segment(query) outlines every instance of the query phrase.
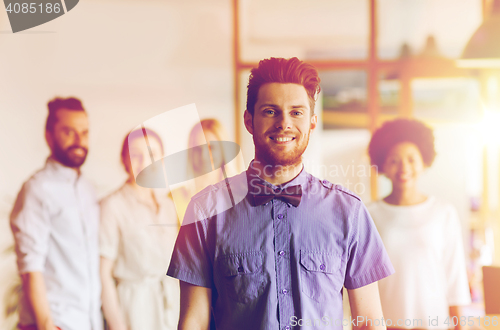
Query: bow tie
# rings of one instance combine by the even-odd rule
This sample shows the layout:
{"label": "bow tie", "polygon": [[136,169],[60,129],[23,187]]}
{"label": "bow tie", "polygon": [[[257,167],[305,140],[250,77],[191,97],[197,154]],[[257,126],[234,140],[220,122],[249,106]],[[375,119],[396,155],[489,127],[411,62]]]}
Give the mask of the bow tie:
{"label": "bow tie", "polygon": [[267,186],[263,185],[259,183],[252,183],[252,193],[254,204],[254,206],[257,206],[265,204],[276,198],[292,205],[296,207],[300,204],[302,193],[301,185],[290,186],[282,190],[283,189],[278,188],[274,190]]}

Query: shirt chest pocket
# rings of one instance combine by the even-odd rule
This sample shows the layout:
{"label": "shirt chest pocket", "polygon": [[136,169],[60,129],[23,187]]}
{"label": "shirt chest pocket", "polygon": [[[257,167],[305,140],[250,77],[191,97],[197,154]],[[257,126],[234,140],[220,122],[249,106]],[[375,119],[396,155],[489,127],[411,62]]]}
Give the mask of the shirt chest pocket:
{"label": "shirt chest pocket", "polygon": [[263,258],[261,252],[250,252],[239,254],[224,255],[218,258],[218,267],[220,272],[222,285],[221,291],[225,291],[232,300],[242,303],[248,303],[256,299],[263,293],[269,282],[264,272]]}
{"label": "shirt chest pocket", "polygon": [[318,251],[310,251],[300,250],[300,279],[301,289],[303,293],[312,299],[318,302],[323,302],[331,299],[341,292],[343,286],[344,278],[342,271],[342,260],[340,256],[333,254],[326,253]]}

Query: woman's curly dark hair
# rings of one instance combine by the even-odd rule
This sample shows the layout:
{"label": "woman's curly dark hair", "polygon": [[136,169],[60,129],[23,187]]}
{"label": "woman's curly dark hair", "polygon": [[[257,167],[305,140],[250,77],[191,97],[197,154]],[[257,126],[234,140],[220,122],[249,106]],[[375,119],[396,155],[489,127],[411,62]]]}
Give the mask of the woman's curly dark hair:
{"label": "woman's curly dark hair", "polygon": [[377,166],[381,171],[387,155],[391,148],[397,144],[403,142],[409,142],[415,144],[420,151],[423,161],[426,166],[431,166],[434,160],[436,154],[434,146],[434,137],[432,129],[427,126],[418,120],[401,118],[386,122],[378,129],[374,133],[369,144],[368,151],[371,160],[371,164]]}

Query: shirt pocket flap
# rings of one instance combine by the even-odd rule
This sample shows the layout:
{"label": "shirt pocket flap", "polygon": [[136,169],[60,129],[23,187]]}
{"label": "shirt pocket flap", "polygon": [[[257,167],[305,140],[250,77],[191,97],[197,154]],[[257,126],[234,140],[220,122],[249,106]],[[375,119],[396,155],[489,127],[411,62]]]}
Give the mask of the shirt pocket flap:
{"label": "shirt pocket flap", "polygon": [[310,271],[328,273],[332,274],[334,273],[338,273],[341,266],[341,258],[337,255],[320,252],[308,251],[300,250],[300,263],[306,270]]}
{"label": "shirt pocket flap", "polygon": [[241,254],[229,255],[225,256],[220,259],[220,266],[222,273],[226,276],[233,276],[240,275],[257,273],[261,273],[263,265],[262,257],[262,253],[250,253],[248,254]]}

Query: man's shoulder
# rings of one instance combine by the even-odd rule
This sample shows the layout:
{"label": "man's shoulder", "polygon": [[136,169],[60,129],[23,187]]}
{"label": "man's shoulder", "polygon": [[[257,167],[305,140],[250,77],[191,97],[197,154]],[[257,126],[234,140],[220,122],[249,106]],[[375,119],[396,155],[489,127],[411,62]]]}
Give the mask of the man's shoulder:
{"label": "man's shoulder", "polygon": [[23,182],[19,191],[18,192],[16,200],[11,211],[10,218],[12,222],[18,213],[25,207],[27,201],[31,201],[36,203],[41,204],[47,195],[46,183],[48,180],[46,173],[45,168],[43,168],[38,170],[30,176],[27,180]]}
{"label": "man's shoulder", "polygon": [[22,190],[29,193],[34,193],[38,192],[40,193],[43,189],[43,188],[47,183],[52,181],[50,174],[45,167],[40,169],[39,169],[29,177],[23,182],[21,190]]}
{"label": "man's shoulder", "polygon": [[318,178],[308,173],[307,172],[308,176],[307,179],[309,183],[309,184],[318,186],[321,190],[322,189],[330,190],[331,192],[340,194],[341,196],[345,196],[346,198],[351,199],[351,198],[358,201],[361,201],[361,199],[358,195],[346,188],[340,184],[336,184],[329,181],[330,180],[322,179]]}
{"label": "man's shoulder", "polygon": [[24,183],[25,186],[42,186],[46,184],[57,183],[64,180],[51,168],[46,164],[45,166],[35,171]]}
{"label": "man's shoulder", "polygon": [[[25,194],[33,195],[31,194],[39,195],[42,199],[55,194],[59,195],[61,191],[60,192],[61,185],[68,185],[67,181],[61,177],[58,173],[45,166],[34,173],[24,182],[20,190]],[[89,180],[82,174],[78,180],[79,186],[90,196],[97,201],[95,188]]]}

